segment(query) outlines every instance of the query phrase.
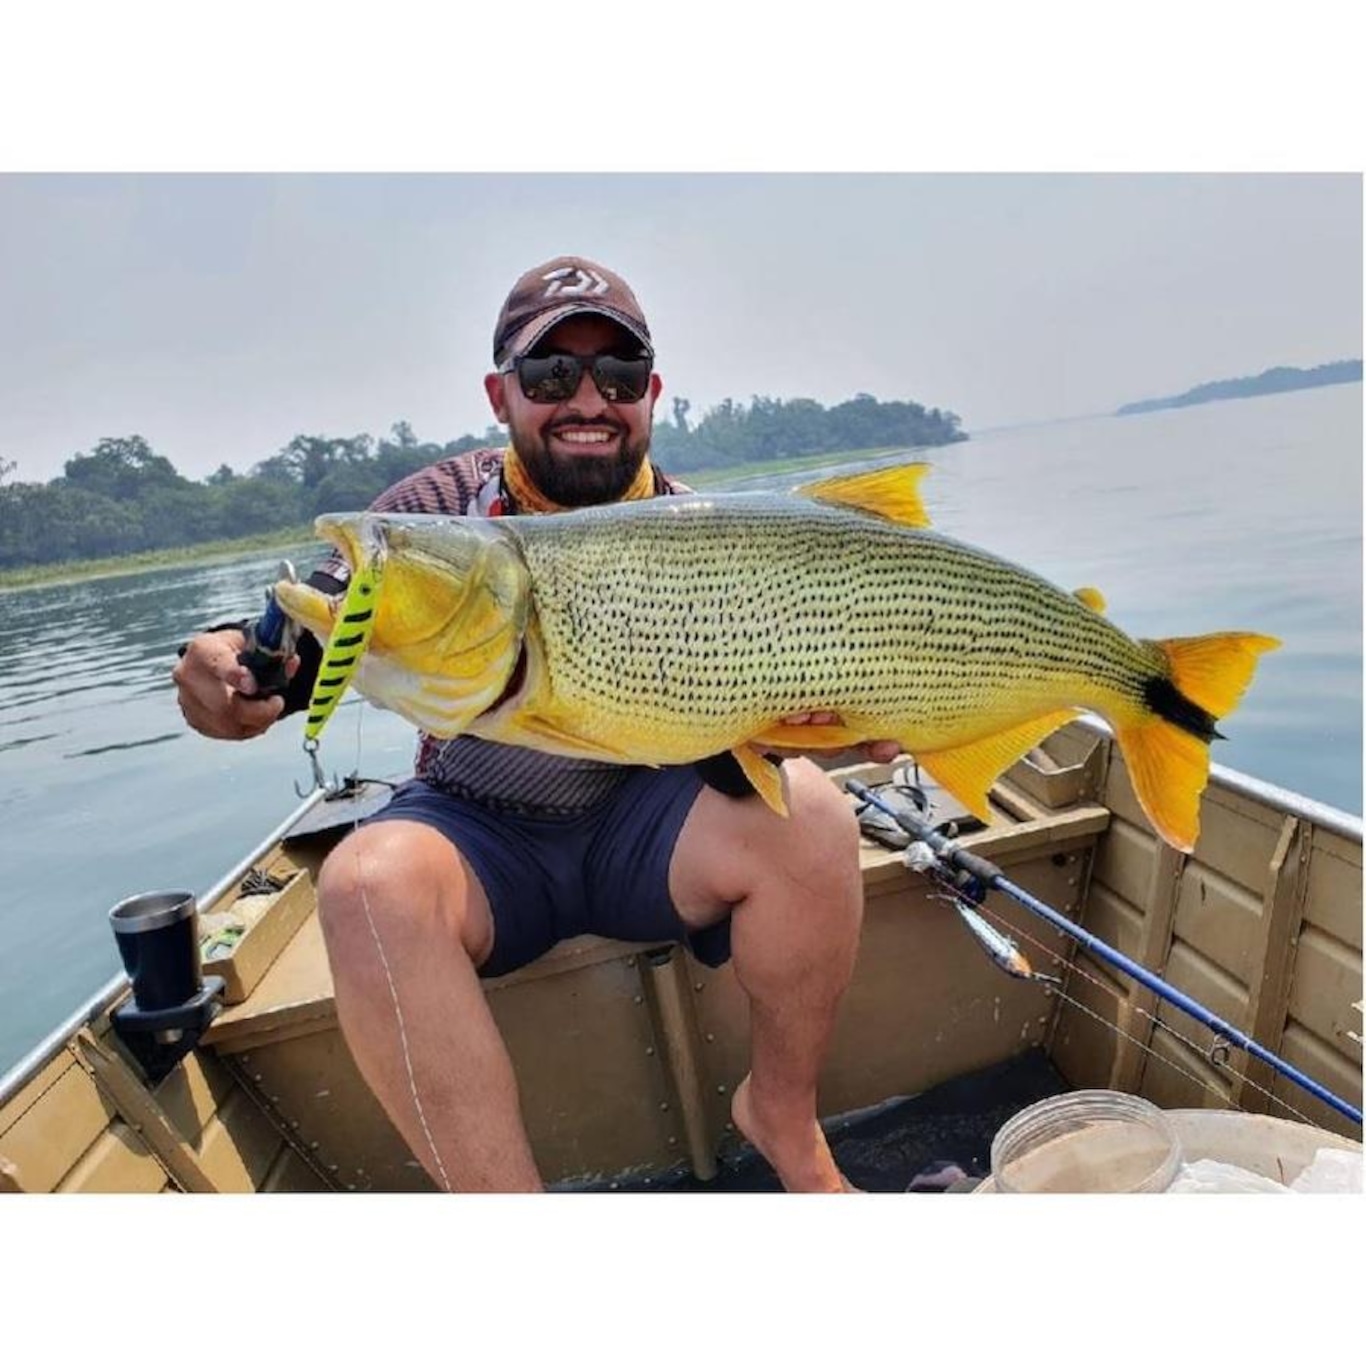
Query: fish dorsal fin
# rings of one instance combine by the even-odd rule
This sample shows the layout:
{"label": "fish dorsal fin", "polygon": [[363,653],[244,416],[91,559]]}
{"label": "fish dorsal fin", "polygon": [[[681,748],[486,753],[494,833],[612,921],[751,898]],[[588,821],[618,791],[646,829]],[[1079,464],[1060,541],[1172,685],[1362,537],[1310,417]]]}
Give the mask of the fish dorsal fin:
{"label": "fish dorsal fin", "polygon": [[800,486],[795,491],[796,495],[825,503],[837,505],[913,527],[922,528],[931,525],[918,491],[919,483],[930,467],[925,461],[867,472],[838,476]]}
{"label": "fish dorsal fin", "polygon": [[1099,614],[1104,614],[1107,609],[1107,604],[1105,598],[1097,588],[1090,586],[1086,586],[1074,590],[1074,596],[1086,606]]}

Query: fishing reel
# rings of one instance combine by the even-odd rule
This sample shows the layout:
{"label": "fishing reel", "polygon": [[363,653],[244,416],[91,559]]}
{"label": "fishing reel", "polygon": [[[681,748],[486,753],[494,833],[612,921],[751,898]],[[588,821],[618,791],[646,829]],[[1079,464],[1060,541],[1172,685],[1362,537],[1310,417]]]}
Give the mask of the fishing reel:
{"label": "fishing reel", "polygon": [[[259,696],[266,697],[285,693],[288,688],[287,664],[296,652],[300,628],[278,605],[273,589],[266,589],[266,609],[262,615],[244,628],[245,646],[238,656],[238,662],[250,670],[256,680]],[[277,571],[277,579],[285,579],[292,583],[298,583],[297,571],[289,560],[282,560]]]}

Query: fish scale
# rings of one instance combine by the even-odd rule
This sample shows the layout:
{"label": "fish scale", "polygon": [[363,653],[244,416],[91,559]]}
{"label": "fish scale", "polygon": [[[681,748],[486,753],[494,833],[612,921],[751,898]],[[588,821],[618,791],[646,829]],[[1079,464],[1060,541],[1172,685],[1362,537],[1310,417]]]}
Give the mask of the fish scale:
{"label": "fish scale", "polygon": [[625,725],[658,743],[657,762],[671,761],[701,745],[733,742],[737,723],[761,728],[785,715],[818,709],[839,711],[848,721],[876,715],[897,739],[934,733],[983,709],[1004,686],[1045,693],[1037,677],[1041,660],[1048,675],[1085,676],[1103,659],[1113,680],[1136,677],[1152,660],[1105,619],[1045,582],[936,533],[881,522],[847,510],[765,495],[740,495],[729,499],[670,499],[669,515],[649,517],[623,505],[507,524],[531,572],[533,608],[561,704],[592,709],[590,732],[608,742]]}

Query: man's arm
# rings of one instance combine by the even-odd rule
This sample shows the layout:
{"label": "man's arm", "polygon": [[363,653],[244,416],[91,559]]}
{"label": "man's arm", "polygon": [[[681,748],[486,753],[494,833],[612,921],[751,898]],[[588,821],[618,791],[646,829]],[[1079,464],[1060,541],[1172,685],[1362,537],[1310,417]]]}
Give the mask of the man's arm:
{"label": "man's arm", "polygon": [[[323,649],[307,631],[301,634],[294,657],[285,665],[289,685],[284,693],[261,697],[257,680],[238,658],[246,646],[244,621],[219,625],[199,634],[180,648],[180,658],[172,673],[182,714],[193,729],[213,738],[242,740],[265,733],[280,717],[307,708]],[[448,458],[407,477],[383,492],[370,507],[376,511],[462,514],[498,454],[490,449]],[[329,595],[345,591],[346,564],[340,555],[332,552],[306,581]]]}

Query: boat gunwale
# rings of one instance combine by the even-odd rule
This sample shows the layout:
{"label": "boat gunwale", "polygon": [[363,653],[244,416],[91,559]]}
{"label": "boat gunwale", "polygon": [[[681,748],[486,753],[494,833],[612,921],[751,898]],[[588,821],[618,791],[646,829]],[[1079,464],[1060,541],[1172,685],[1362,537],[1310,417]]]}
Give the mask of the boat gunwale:
{"label": "boat gunwale", "polygon": [[[5,1105],[53,1059],[78,1031],[115,1003],[131,984],[126,972],[120,970],[81,1006],[52,1030],[0,1077],[0,1106]],[[231,888],[256,862],[267,854],[317,805],[327,797],[331,789],[319,788],[310,794],[275,827],[203,892],[198,896],[196,907],[210,907]]]}

